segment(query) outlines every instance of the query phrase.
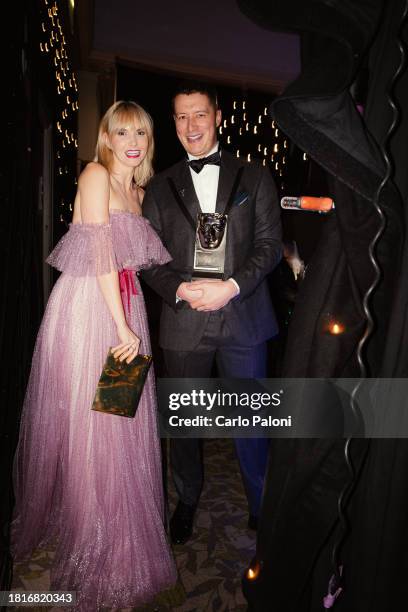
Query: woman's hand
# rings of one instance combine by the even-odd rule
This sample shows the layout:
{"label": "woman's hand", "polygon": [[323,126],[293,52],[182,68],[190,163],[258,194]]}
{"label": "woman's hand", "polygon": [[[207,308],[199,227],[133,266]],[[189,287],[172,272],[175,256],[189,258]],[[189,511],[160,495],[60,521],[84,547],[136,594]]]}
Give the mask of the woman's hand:
{"label": "woman's hand", "polygon": [[117,327],[118,336],[121,342],[116,347],[112,347],[111,351],[116,359],[123,361],[126,359],[126,363],[130,363],[138,353],[140,345],[140,340],[130,329],[126,324],[123,324]]}

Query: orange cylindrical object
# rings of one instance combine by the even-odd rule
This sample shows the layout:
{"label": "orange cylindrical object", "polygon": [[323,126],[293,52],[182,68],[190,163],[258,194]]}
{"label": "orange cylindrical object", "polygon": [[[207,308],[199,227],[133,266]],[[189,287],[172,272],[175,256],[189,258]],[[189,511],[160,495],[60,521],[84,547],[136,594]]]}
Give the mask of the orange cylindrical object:
{"label": "orange cylindrical object", "polygon": [[333,202],[332,198],[326,197],[318,197],[302,196],[300,199],[300,205],[301,209],[317,211],[327,212],[331,210],[333,206]]}

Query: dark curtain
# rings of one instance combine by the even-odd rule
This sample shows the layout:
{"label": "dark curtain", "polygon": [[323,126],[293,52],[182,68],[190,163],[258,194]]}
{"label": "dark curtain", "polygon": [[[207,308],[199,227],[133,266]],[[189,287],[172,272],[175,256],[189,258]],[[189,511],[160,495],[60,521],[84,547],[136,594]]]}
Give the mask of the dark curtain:
{"label": "dark curtain", "polygon": [[5,82],[7,87],[5,118],[3,132],[5,143],[3,161],[0,169],[2,210],[0,225],[0,242],[2,278],[0,284],[0,342],[2,353],[1,382],[0,437],[0,585],[2,589],[10,589],[12,564],[8,548],[9,538],[9,523],[13,502],[11,480],[11,466],[18,433],[19,417],[29,370],[35,337],[43,309],[41,259],[41,217],[38,208],[38,166],[42,157],[41,129],[37,107],[38,81],[30,59],[32,55],[31,23],[36,24],[35,16],[36,6],[27,2],[10,6],[14,18],[10,17],[10,22],[4,20],[4,40],[8,41]]}
{"label": "dark curtain", "polygon": [[[282,374],[287,377],[347,377],[364,375],[357,361],[357,346],[367,324],[362,301],[376,274],[368,250],[382,221],[374,206],[375,195],[386,171],[381,151],[391,121],[386,92],[400,60],[396,44],[405,1],[385,2],[378,0],[345,1],[327,0],[293,1],[239,0],[240,9],[262,26],[277,30],[295,30],[303,35],[302,73],[271,106],[271,112],[281,129],[326,171],[330,194],[337,203],[307,268],[289,328]],[[408,512],[408,494],[405,484],[408,474],[408,447],[405,440],[353,440],[350,454],[357,474],[351,482],[344,455],[344,440],[311,440],[273,441],[256,553],[262,567],[258,580],[243,580],[250,611],[276,609],[282,612],[321,611],[333,568],[331,562],[332,545],[344,537],[339,557],[344,570],[343,591],[334,607],[342,611],[375,612],[396,609],[405,602],[404,578],[408,565],[405,517]],[[368,376],[403,375],[407,368],[406,316],[407,286],[402,277],[407,254],[404,243],[407,185],[405,166],[408,137],[406,107],[408,77],[405,71],[394,92],[400,111],[398,130],[390,146],[395,171],[394,182],[389,181],[381,193],[380,203],[386,223],[375,253],[382,274],[369,305],[375,326],[363,355]],[[350,93],[362,69],[368,68],[368,86],[363,120]],[[347,505],[348,527],[345,532],[338,519],[338,498],[346,484],[355,486]],[[345,333],[337,336],[324,333],[323,324],[329,312],[345,325]]]}
{"label": "dark curtain", "polygon": [[[60,116],[60,98],[56,86],[55,67],[48,54],[40,51],[40,40],[43,33],[41,24],[48,21],[47,6],[41,1],[24,0],[7,6],[11,16],[3,21],[3,41],[7,50],[7,59],[4,63],[4,92],[3,159],[0,167],[1,181],[2,214],[0,220],[1,279],[0,286],[0,341],[2,352],[1,383],[0,438],[0,588],[7,591],[11,584],[12,562],[9,551],[9,532],[13,506],[12,471],[13,457],[17,442],[21,411],[36,337],[44,309],[43,240],[47,240],[45,226],[50,224],[52,213],[55,238],[65,229],[59,219],[61,200],[71,201],[75,181],[76,151],[70,150],[58,154],[59,144],[53,129]],[[63,27],[68,21],[68,4],[59,6],[59,19]],[[44,209],[45,194],[52,194],[53,204],[51,213]],[[66,172],[58,171],[58,159]],[[75,131],[75,117],[70,122]]]}

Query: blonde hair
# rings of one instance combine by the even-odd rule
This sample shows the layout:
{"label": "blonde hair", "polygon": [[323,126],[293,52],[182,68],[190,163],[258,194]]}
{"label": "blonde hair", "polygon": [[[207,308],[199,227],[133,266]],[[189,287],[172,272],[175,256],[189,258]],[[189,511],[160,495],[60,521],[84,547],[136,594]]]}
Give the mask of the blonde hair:
{"label": "blonde hair", "polygon": [[134,175],[134,180],[137,185],[143,187],[153,175],[153,171],[152,162],[154,154],[153,123],[151,116],[139,105],[132,101],[117,101],[107,110],[100,123],[98,137],[96,147],[95,161],[100,162],[109,172],[111,169],[113,154],[106,142],[105,134],[109,136],[117,129],[131,123],[136,124],[146,131],[148,139],[148,146],[146,154],[143,160],[139,166],[135,168]]}

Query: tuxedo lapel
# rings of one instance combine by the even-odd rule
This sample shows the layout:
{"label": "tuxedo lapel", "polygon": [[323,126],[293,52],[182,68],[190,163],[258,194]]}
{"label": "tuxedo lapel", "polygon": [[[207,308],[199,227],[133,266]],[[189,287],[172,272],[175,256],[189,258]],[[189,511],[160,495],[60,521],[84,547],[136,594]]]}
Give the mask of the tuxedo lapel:
{"label": "tuxedo lapel", "polygon": [[221,153],[221,162],[217,195],[216,206],[216,212],[223,213],[226,207],[239,167],[238,167],[235,159],[231,155],[224,151]]}
{"label": "tuxedo lapel", "polygon": [[187,163],[181,162],[176,174],[171,177],[175,184],[177,190],[185,206],[190,213],[195,225],[197,216],[201,211],[197,195],[195,191],[193,182],[191,177],[191,173]]}

